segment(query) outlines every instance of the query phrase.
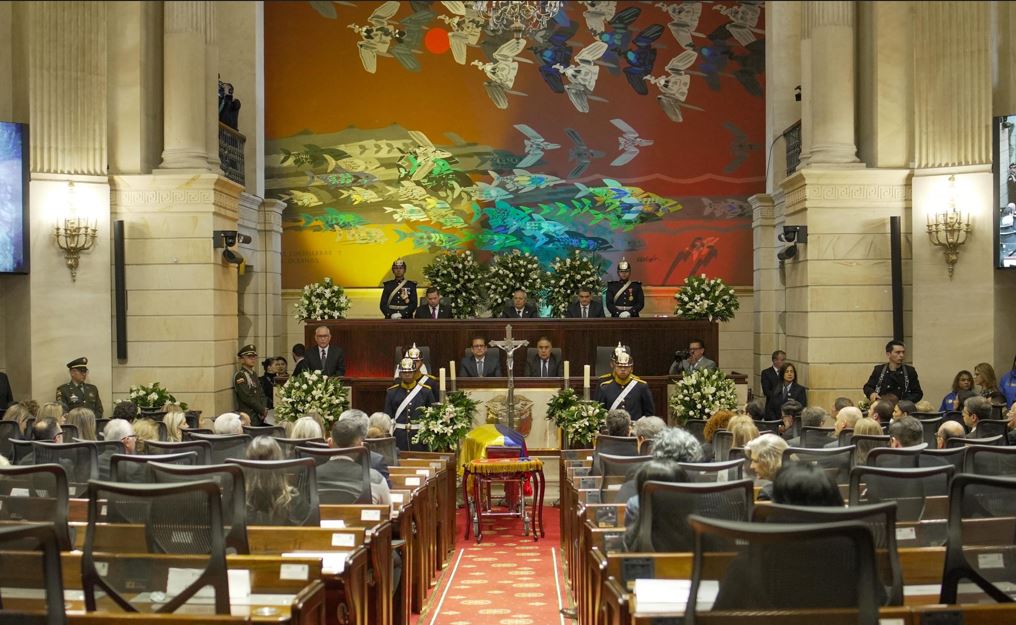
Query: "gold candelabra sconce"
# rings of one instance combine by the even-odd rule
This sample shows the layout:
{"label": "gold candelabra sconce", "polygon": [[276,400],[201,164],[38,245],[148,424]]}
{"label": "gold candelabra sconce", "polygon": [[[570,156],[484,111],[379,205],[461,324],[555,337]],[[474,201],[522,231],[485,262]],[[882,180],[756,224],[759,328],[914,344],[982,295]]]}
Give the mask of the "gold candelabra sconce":
{"label": "gold candelabra sconce", "polygon": [[65,263],[71,273],[72,281],[76,282],[76,276],[79,263],[80,254],[92,248],[96,242],[97,232],[97,220],[84,218],[77,215],[74,182],[69,182],[69,189],[68,216],[63,219],[61,224],[56,225],[54,229],[54,237],[59,248],[64,251]]}
{"label": "gold candelabra sconce", "polygon": [[955,177],[950,175],[950,211],[927,216],[927,231],[933,245],[943,248],[945,258],[950,279],[952,279],[955,265],[958,260],[959,248],[965,244],[968,235],[972,229],[969,213],[964,214],[956,210],[955,201]]}

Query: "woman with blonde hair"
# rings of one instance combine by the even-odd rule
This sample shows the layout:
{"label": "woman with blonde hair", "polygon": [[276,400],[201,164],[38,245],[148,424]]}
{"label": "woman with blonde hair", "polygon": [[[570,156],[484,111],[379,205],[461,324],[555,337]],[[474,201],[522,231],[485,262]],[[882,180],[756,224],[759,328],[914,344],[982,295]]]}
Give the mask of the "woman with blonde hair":
{"label": "woman with blonde hair", "polygon": [[171,411],[166,414],[163,419],[167,432],[167,438],[169,442],[178,442],[182,441],[182,430],[186,429],[190,426],[188,426],[185,413],[181,411]]}
{"label": "woman with blonde hair", "polygon": [[752,418],[747,415],[737,415],[730,420],[727,426],[733,437],[732,447],[744,448],[747,443],[759,436],[759,431]]}
{"label": "woman with blonde hair", "polygon": [[[263,470],[245,471],[247,512],[249,525],[290,525],[297,512],[290,509],[297,491],[289,486],[283,473]],[[284,460],[284,455],[277,441],[267,436],[256,436],[249,445],[245,456],[247,460],[268,461]]]}
{"label": "woman with blonde hair", "polygon": [[758,496],[758,500],[772,500],[772,480],[782,465],[783,453],[789,446],[786,440],[775,434],[764,434],[748,442],[744,448],[746,457],[750,462],[750,470],[755,476],[755,484],[762,487]]}
{"label": "woman with blonde hair", "polygon": [[996,374],[992,365],[986,362],[982,362],[975,366],[974,371],[974,382],[978,388],[979,394],[984,397],[989,397],[995,393],[999,393],[999,386]]}
{"label": "woman with blonde hair", "polygon": [[[861,440],[856,443],[854,462],[855,466],[865,465],[869,452],[875,448],[888,446],[888,442],[877,441],[873,440]],[[876,421],[868,417],[864,417],[856,421],[853,430],[853,435],[870,435],[883,436],[884,432],[881,425]]]}
{"label": "woman with blonde hair", "polygon": [[3,416],[3,420],[16,422],[19,430],[19,439],[27,439],[28,435],[26,431],[26,426],[27,420],[32,417],[29,409],[24,405],[19,403],[8,407]]}
{"label": "woman with blonde hair", "polygon": [[307,416],[302,416],[294,424],[289,437],[293,439],[324,439],[321,427],[314,418]]}
{"label": "woman with blonde hair", "polygon": [[65,410],[63,404],[56,402],[47,402],[41,406],[36,417],[39,421],[46,418],[52,418],[59,424],[63,425],[65,417]]}
{"label": "woman with blonde hair", "polygon": [[133,426],[134,432],[136,436],[135,443],[135,454],[145,454],[146,442],[152,440],[159,441],[159,429],[157,424],[154,420],[147,418],[142,418],[134,421]]}
{"label": "woman with blonde hair", "polygon": [[[82,440],[94,441],[97,440],[96,429],[96,418],[94,413],[91,409],[83,407],[79,407],[73,409],[67,413],[65,420],[65,425],[71,425],[76,427],[78,432],[77,437]],[[68,440],[64,442],[72,442]]]}

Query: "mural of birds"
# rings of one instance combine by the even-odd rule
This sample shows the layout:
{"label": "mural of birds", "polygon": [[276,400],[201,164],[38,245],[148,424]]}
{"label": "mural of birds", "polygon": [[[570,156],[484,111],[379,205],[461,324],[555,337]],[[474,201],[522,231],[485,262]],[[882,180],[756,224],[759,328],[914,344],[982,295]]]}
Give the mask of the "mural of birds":
{"label": "mural of birds", "polygon": [[616,12],[618,1],[583,1],[578,3],[586,7],[586,9],[583,14],[587,27],[594,35],[605,31],[607,22],[613,18]]}
{"label": "mural of birds", "polygon": [[641,147],[647,147],[654,144],[654,140],[641,138],[638,132],[623,120],[619,118],[611,119],[611,123],[619,129],[622,133],[618,140],[621,154],[617,156],[611,164],[613,166],[619,166],[627,164],[638,155]]}
{"label": "mural of birds", "polygon": [[671,19],[668,26],[672,34],[680,45],[687,49],[694,49],[692,36],[702,37],[704,33],[696,32],[702,11],[702,2],[684,2],[680,3],[666,2],[656,2],[656,6],[667,12]]}
{"label": "mural of birds", "polygon": [[667,115],[674,123],[683,121],[682,107],[702,111],[702,108],[685,103],[690,85],[690,76],[684,71],[695,62],[698,54],[691,50],[686,50],[672,59],[665,68],[667,73],[663,76],[649,76],[645,79],[659,88],[660,93],[656,98]]}
{"label": "mural of birds", "polygon": [[652,74],[657,56],[657,50],[652,45],[664,32],[663,25],[653,24],[639,33],[632,42],[633,48],[625,53],[625,58],[629,65],[623,70],[630,86],[641,95],[648,95],[648,88],[645,82],[645,77]]}
{"label": "mural of birds", "polygon": [[512,91],[519,66],[515,57],[525,48],[526,43],[525,39],[517,39],[513,38],[500,46],[493,54],[495,61],[490,63],[485,63],[475,60],[471,63],[487,75],[488,79],[484,84],[488,95],[498,109],[508,109],[508,94],[519,95],[527,94]]}
{"label": "mural of birds", "polygon": [[597,41],[583,48],[575,57],[577,64],[566,67],[559,65],[553,66],[569,80],[569,84],[565,86],[565,90],[576,109],[581,112],[589,113],[589,100],[607,101],[592,94],[599,74],[599,66],[595,63],[604,53],[607,49],[607,44],[602,41]]}
{"label": "mural of birds", "polygon": [[525,124],[516,124],[514,127],[527,137],[524,142],[526,156],[518,165],[519,168],[525,168],[537,163],[547,150],[557,149],[561,147],[560,145],[546,141],[541,135],[529,126]]}
{"label": "mural of birds", "polygon": [[759,150],[762,146],[758,144],[749,143],[747,136],[732,122],[728,120],[723,123],[723,127],[732,134],[730,148],[733,158],[724,168],[723,173],[730,174],[736,171],[743,163],[746,159],[750,151]]}
{"label": "mural of birds", "polygon": [[399,23],[405,28],[396,28],[391,21],[401,6],[397,0],[391,0],[378,6],[368,19],[369,25],[348,24],[348,27],[361,35],[361,40],[357,44],[362,65],[367,73],[377,73],[377,56],[394,57],[408,71],[421,71],[421,66],[416,56],[420,51],[424,30],[435,15],[429,10],[417,11]]}
{"label": "mural of birds", "polygon": [[670,277],[679,265],[687,261],[691,266],[685,277],[698,274],[719,255],[716,245],[719,241],[719,237],[704,237],[698,236],[684,249],[678,252],[664,278],[664,283],[668,282]]}
{"label": "mural of birds", "polygon": [[453,57],[457,63],[462,65],[466,64],[467,54],[467,48],[478,44],[485,22],[477,11],[473,8],[473,4],[460,1],[445,0],[442,3],[454,16],[439,15],[438,19],[447,23],[449,27],[449,44]]}
{"label": "mural of birds", "polygon": [[607,44],[607,48],[601,56],[603,63],[611,74],[620,74],[620,58],[624,56],[632,39],[632,34],[629,28],[641,14],[641,9],[637,7],[628,7],[615,15],[609,22],[605,31],[598,34],[596,38]]}
{"label": "mural of birds", "polygon": [[546,35],[542,41],[538,41],[529,49],[540,63],[539,70],[541,76],[553,92],[560,93],[565,93],[563,74],[554,66],[567,66],[571,64],[573,51],[569,39],[577,32],[578,22],[572,21],[566,26],[551,27],[544,31]]}
{"label": "mural of birds", "polygon": [[756,40],[756,34],[763,34],[764,30],[757,28],[761,13],[761,7],[757,4],[749,2],[743,2],[734,6],[714,5],[713,9],[730,18],[731,22],[725,26],[729,33],[743,46],[747,46]]}
{"label": "mural of birds", "polygon": [[569,152],[569,160],[578,162],[577,164],[569,174],[568,178],[575,178],[579,177],[586,171],[593,160],[605,156],[604,152],[592,149],[586,144],[577,131],[571,128],[566,128],[565,132],[571,139],[575,145]]}

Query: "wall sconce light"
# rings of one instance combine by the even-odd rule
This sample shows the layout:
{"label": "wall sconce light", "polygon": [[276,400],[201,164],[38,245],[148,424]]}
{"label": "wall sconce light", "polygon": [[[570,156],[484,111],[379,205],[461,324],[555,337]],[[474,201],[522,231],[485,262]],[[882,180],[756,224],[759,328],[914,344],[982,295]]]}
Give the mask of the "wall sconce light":
{"label": "wall sconce light", "polygon": [[79,257],[81,253],[90,249],[94,246],[97,234],[97,221],[78,217],[76,209],[76,200],[73,182],[69,182],[68,196],[68,216],[64,218],[61,225],[55,225],[54,235],[58,246],[64,252],[66,266],[70,269],[72,281],[76,282],[76,275],[79,263]]}
{"label": "wall sconce light", "polygon": [[955,177],[950,175],[950,211],[927,216],[927,230],[932,244],[943,248],[944,253],[950,279],[953,277],[954,267],[958,260],[958,252],[960,247],[965,244],[968,234],[972,229],[969,212],[965,215],[956,210],[955,201]]}

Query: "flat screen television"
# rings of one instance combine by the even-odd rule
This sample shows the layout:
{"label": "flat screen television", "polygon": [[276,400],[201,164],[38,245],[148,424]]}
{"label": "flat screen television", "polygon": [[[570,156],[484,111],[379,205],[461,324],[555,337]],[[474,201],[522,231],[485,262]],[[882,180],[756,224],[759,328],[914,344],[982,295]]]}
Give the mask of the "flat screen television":
{"label": "flat screen television", "polygon": [[995,202],[993,208],[994,219],[993,223],[995,258],[996,267],[1003,269],[1016,269],[1016,115],[994,117],[993,130],[993,140],[994,152],[993,157],[994,190]]}
{"label": "flat screen television", "polygon": [[29,153],[28,125],[10,122],[0,122],[0,273],[28,274],[29,270],[29,232],[28,197]]}

